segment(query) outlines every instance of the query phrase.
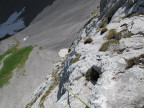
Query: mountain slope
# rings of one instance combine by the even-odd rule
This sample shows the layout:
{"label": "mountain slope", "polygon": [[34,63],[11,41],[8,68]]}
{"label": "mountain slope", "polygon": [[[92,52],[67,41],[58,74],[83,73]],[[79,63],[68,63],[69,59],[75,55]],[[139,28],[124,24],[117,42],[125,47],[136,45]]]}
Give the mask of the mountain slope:
{"label": "mountain slope", "polygon": [[0,52],[1,54],[7,50],[7,49],[15,44],[18,44],[18,47],[33,45],[35,47],[34,48],[25,64],[25,66],[21,69],[15,69],[13,73],[13,77],[9,80],[9,83],[2,88],[0,88],[0,105],[4,108],[24,108],[31,98],[31,96],[33,92],[45,79],[45,78],[51,71],[54,63],[59,60],[60,56],[59,58],[58,52],[61,48],[65,48],[70,46],[73,41],[77,36],[77,35],[82,28],[85,23],[89,18],[92,11],[96,9],[99,4],[99,0],[98,1],[92,0],[86,1],[88,0],[56,0],[52,5],[47,7],[40,13],[37,16],[30,24],[28,27],[12,36],[6,39],[1,41],[0,46]]}
{"label": "mountain slope", "polygon": [[[52,108],[85,108],[86,106],[75,97],[70,92],[66,90],[63,84],[65,85],[81,99],[87,103],[93,108],[143,108],[144,106],[144,56],[144,27],[143,29],[144,21],[144,0],[101,0],[100,15],[99,17],[95,17],[88,22],[87,26],[81,31],[80,36],[76,39],[71,47],[71,50],[67,56],[56,64],[53,70],[46,80],[47,86],[42,85],[35,93],[33,99],[37,99],[34,103],[30,103],[34,101],[32,99],[28,105],[32,104],[32,108],[42,107],[41,108],[51,107]],[[42,90],[42,95],[40,94]]]}

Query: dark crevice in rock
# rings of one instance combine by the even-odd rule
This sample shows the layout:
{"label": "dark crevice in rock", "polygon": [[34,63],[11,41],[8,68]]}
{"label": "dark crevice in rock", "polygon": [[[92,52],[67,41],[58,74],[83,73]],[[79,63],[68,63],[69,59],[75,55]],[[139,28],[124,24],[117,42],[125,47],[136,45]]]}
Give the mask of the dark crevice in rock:
{"label": "dark crevice in rock", "polygon": [[[100,6],[100,10],[101,8],[100,13],[99,20],[104,17],[109,17],[111,19],[115,13],[126,1],[127,0],[121,0],[121,2],[117,1],[115,1],[115,5],[112,4],[111,1],[107,0],[102,0]],[[110,21],[110,20],[109,19],[109,21]]]}
{"label": "dark crevice in rock", "polygon": [[141,63],[142,64],[144,64],[144,54],[142,54],[136,57],[131,58],[126,60],[127,64],[126,70],[127,69],[131,68],[135,65],[137,65]]}
{"label": "dark crevice in rock", "polygon": [[85,76],[86,78],[86,80],[91,81],[91,83],[95,85],[98,79],[99,77],[100,79],[101,69],[101,68],[96,66],[92,66],[92,67],[88,69]]}
{"label": "dark crevice in rock", "polygon": [[108,17],[108,24],[109,24],[112,18],[113,17]]}
{"label": "dark crevice in rock", "polygon": [[93,39],[91,37],[87,37],[84,41],[84,44],[89,44],[93,42]]}

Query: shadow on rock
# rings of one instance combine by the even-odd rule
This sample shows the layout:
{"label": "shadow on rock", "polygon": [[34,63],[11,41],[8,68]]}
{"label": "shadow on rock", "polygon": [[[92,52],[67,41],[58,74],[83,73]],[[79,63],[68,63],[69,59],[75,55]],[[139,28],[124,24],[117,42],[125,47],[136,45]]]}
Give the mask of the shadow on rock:
{"label": "shadow on rock", "polygon": [[72,61],[69,59],[65,62],[64,67],[62,71],[61,78],[60,76],[60,81],[59,88],[57,96],[57,102],[61,97],[62,95],[66,93],[67,90],[63,87],[63,83],[64,84],[69,81],[70,72],[68,71],[67,70],[69,66],[70,66]]}

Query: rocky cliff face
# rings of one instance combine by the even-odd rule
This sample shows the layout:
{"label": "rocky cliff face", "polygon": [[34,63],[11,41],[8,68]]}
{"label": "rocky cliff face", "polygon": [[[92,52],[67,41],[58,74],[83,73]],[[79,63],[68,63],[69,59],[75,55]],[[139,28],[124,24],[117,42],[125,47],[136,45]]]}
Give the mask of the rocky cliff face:
{"label": "rocky cliff face", "polygon": [[48,75],[46,81],[34,94],[31,101],[27,104],[27,108],[31,107],[34,108],[40,107],[41,108],[47,107],[52,108],[83,108],[86,106],[82,103],[64,88],[63,85],[64,84],[83,100],[87,103],[93,108],[144,108],[144,26],[144,0],[101,0],[100,13],[98,17],[96,16],[85,26],[78,37],[73,43],[69,51],[70,51],[68,55],[61,61],[56,64],[52,73]]}

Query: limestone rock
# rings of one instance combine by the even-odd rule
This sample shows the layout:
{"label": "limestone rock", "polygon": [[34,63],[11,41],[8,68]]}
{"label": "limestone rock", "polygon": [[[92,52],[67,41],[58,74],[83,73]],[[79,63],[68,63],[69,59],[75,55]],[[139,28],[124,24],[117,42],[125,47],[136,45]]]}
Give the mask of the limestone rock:
{"label": "limestone rock", "polygon": [[[136,11],[140,12],[144,9],[143,5],[143,0],[102,0],[100,6],[100,14],[99,18],[95,18],[91,20],[81,32],[79,37],[76,39],[71,47],[71,53],[67,55],[67,57],[62,61],[60,65],[63,66],[59,71],[60,77],[60,81],[59,83],[46,99],[44,102],[44,106],[49,106],[52,108],[85,108],[85,105],[82,103],[63,87],[63,83],[73,92],[79,97],[87,103],[93,108],[144,108],[144,68],[139,67],[144,63],[144,58],[141,58],[141,64],[134,64],[131,68],[127,68],[128,63],[127,62],[128,59],[134,58],[144,53],[144,27],[143,29],[144,21],[144,16],[141,12],[140,15],[134,15],[130,17],[125,15],[135,12],[135,9],[139,9]],[[122,33],[122,36],[120,40],[117,40],[119,44],[115,45],[109,45],[108,49],[104,52],[105,51],[99,51],[100,47],[106,42],[109,41],[106,36],[110,29],[115,29],[117,33],[123,32],[124,29],[128,33],[132,33],[125,37],[126,33]],[[85,77],[87,70],[91,67],[100,74],[100,75],[97,81],[87,81]],[[98,25],[104,17],[111,17],[109,22],[105,27],[109,30],[103,34],[100,34],[100,30],[98,30]],[[84,40],[87,36],[91,36],[93,42],[88,44],[84,44]],[[81,55],[78,61],[74,63],[72,63],[73,58],[78,54]]]}

